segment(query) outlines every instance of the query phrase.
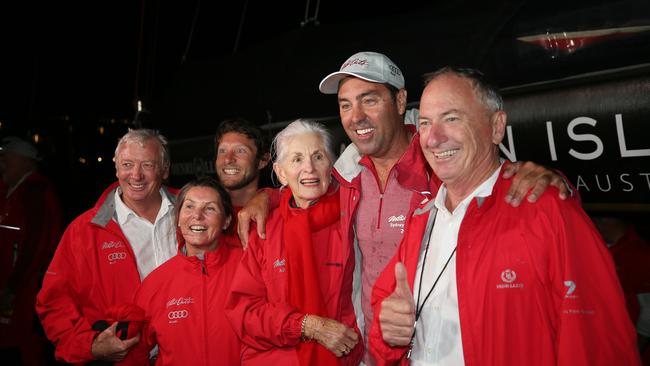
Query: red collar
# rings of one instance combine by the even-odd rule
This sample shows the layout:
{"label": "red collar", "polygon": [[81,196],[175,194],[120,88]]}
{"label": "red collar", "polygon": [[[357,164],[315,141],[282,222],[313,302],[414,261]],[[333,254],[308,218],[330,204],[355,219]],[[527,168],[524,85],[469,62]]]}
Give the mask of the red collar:
{"label": "red collar", "polygon": [[[430,191],[429,182],[429,177],[431,177],[431,170],[421,150],[419,139],[419,134],[413,125],[404,125],[409,132],[413,134],[411,141],[407,149],[402,155],[391,169],[389,175],[395,172],[398,183],[403,187],[420,192]],[[358,163],[371,171],[377,180],[377,173],[374,164],[369,156],[364,155]]]}

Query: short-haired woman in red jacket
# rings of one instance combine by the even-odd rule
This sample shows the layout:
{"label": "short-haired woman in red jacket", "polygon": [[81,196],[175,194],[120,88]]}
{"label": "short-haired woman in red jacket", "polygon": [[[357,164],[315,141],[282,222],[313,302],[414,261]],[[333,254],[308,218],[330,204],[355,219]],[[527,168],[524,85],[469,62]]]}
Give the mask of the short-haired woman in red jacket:
{"label": "short-haired woman in red jacket", "polygon": [[180,191],[175,209],[176,225],[179,234],[179,253],[151,273],[144,281],[135,298],[135,303],[145,310],[150,321],[143,331],[140,342],[129,353],[124,361],[125,364],[149,365],[149,352],[156,344],[160,347],[155,365],[240,365],[240,343],[225,317],[224,306],[230,284],[242,254],[242,247],[230,245],[220,241],[223,232],[228,228],[232,215],[232,207],[229,196],[222,186],[212,178],[200,178],[185,185]]}

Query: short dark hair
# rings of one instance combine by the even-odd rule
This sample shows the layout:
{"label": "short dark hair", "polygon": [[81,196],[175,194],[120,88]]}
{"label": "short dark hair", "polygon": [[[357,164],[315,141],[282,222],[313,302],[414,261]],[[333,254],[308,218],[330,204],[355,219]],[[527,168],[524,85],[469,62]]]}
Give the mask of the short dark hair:
{"label": "short dark hair", "polygon": [[397,101],[397,94],[398,94],[400,89],[388,83],[383,83],[383,84],[388,90],[393,100],[393,101]]}
{"label": "short dark hair", "polygon": [[424,85],[425,87],[432,81],[438,77],[445,74],[452,74],[469,80],[484,106],[492,113],[504,109],[503,100],[496,86],[492,82],[488,80],[482,72],[476,69],[451,66],[446,66],[433,72],[424,75]]}
{"label": "short dark hair", "polygon": [[234,132],[242,134],[254,141],[257,150],[256,154],[257,160],[262,160],[269,151],[269,147],[268,138],[261,128],[242,118],[236,117],[238,118],[227,119],[222,121],[217,128],[214,139],[215,145],[215,155],[216,155],[220,141],[225,133]]}
{"label": "short dark hair", "polygon": [[223,208],[225,216],[233,217],[234,211],[233,206],[229,194],[225,189],[216,179],[209,176],[202,176],[192,180],[184,185],[179,192],[174,206],[175,222],[175,227],[178,227],[178,221],[180,216],[180,212],[186,196],[189,190],[195,187],[206,187],[215,190],[219,195]]}

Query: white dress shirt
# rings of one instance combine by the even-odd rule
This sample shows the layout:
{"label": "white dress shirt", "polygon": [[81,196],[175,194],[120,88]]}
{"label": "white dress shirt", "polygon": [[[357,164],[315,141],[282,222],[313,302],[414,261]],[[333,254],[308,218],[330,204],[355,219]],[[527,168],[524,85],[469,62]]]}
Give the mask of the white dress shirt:
{"label": "white dress shirt", "polygon": [[457,244],[459,229],[470,202],[476,197],[486,197],[491,195],[493,187],[499,175],[500,167],[491,176],[478,187],[455,208],[453,212],[449,212],[445,205],[447,190],[444,184],[439,191],[434,202],[438,211],[430,239],[423,276],[422,269],[425,247],[421,249],[414,285],[414,301],[418,302],[420,278],[423,277],[419,303],[421,304],[441,272],[445,264],[450,257],[449,264],[442,274],[433,291],[424,305],[416,326],[416,335],[411,357],[411,365],[424,366],[442,365],[449,366],[464,366],[464,360],[459,317],[458,298],[456,280],[456,255],[451,256]]}
{"label": "white dress shirt", "polygon": [[162,199],[160,208],[154,223],[152,224],[146,219],[138,216],[135,212],[125,205],[120,196],[121,192],[121,188],[117,188],[115,195],[115,209],[117,221],[128,241],[135,255],[138,270],[141,281],[152,271],[166,261],[177,254],[178,249],[177,245],[173,214],[173,204],[169,200],[161,189],[160,192]]}

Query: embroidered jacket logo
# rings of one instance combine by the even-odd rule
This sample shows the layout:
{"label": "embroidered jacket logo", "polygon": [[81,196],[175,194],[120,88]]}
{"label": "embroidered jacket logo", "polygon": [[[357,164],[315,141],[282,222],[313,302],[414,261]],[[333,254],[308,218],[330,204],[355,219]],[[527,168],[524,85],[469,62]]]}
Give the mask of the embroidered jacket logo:
{"label": "embroidered jacket logo", "polygon": [[576,286],[577,286],[575,282],[571,280],[567,280],[563,282],[565,283],[564,284],[567,288],[567,290],[565,294],[565,298],[577,298],[577,296],[572,294],[575,292]]}
{"label": "embroidered jacket logo", "polygon": [[102,249],[104,250],[108,249],[125,247],[124,243],[123,243],[120,241],[111,241],[107,242],[104,242],[102,245]]}
{"label": "embroidered jacket logo", "polygon": [[189,313],[187,310],[177,310],[175,311],[170,311],[168,314],[168,318],[170,321],[170,323],[174,323],[178,321],[179,319],[183,319],[188,317]]}
{"label": "embroidered jacket logo", "polygon": [[511,283],[516,280],[516,272],[510,269],[505,269],[501,274],[501,278],[503,282],[507,283]]}
{"label": "embroidered jacket logo", "polygon": [[176,298],[173,298],[167,301],[166,306],[166,307],[175,306],[173,305],[178,306],[187,304],[191,304],[195,303],[193,297],[180,297]]}
{"label": "embroidered jacket logo", "polygon": [[277,267],[277,271],[280,273],[284,273],[286,270],[286,266],[285,268],[286,262],[287,261],[283,258],[284,259],[276,259],[273,264],[273,268],[276,269]]}
{"label": "embroidered jacket logo", "polygon": [[498,289],[504,289],[523,288],[525,284],[521,283],[515,283],[516,278],[517,280],[517,275],[515,271],[511,269],[506,269],[501,272],[500,278],[503,283],[497,284],[496,287]]}
{"label": "embroidered jacket logo", "polygon": [[390,223],[397,222],[402,222],[405,220],[405,216],[403,215],[396,216],[394,215],[388,218],[388,222]]}
{"label": "embroidered jacket logo", "polygon": [[121,260],[125,260],[127,256],[126,253],[127,252],[115,252],[107,254],[107,258],[110,264],[114,264],[116,261]]}
{"label": "embroidered jacket logo", "polygon": [[402,215],[396,216],[395,215],[388,217],[388,219],[389,227],[394,228],[400,228],[400,232],[403,233],[405,220],[406,219],[405,215],[401,214]]}

